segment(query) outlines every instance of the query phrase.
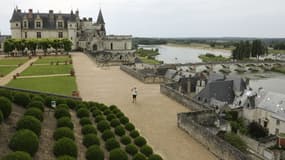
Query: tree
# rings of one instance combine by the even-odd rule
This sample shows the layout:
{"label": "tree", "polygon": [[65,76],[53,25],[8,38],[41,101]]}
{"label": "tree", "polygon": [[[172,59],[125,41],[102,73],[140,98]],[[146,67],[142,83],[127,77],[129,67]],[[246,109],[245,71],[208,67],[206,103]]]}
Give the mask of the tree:
{"label": "tree", "polygon": [[50,48],[51,42],[49,39],[41,39],[38,43],[38,48],[41,48],[44,52],[45,56],[47,53],[48,48]]}
{"label": "tree", "polygon": [[6,39],[4,43],[4,52],[9,56],[11,53],[15,48],[15,44],[13,40],[14,39]]}
{"label": "tree", "polygon": [[21,40],[22,39],[18,39],[16,40],[15,41],[15,49],[16,47],[17,51],[20,51],[22,55],[26,55],[24,53],[25,47],[26,49],[27,44],[25,39]]}
{"label": "tree", "polygon": [[61,40],[63,45],[64,51],[68,53],[69,52],[71,51],[72,43],[70,40],[66,39],[63,39]]}
{"label": "tree", "polygon": [[248,127],[248,132],[251,137],[256,139],[268,136],[268,129],[265,128],[256,122],[251,122]]}
{"label": "tree", "polygon": [[29,50],[31,51],[32,55],[36,56],[34,55],[36,55],[36,50],[38,46],[38,40],[33,39],[29,39],[28,41],[27,39],[26,46],[28,49]]}
{"label": "tree", "polygon": [[263,44],[261,40],[254,40],[252,44],[252,57],[257,57],[255,58],[259,59],[259,57],[268,53],[267,47],[264,43]]}

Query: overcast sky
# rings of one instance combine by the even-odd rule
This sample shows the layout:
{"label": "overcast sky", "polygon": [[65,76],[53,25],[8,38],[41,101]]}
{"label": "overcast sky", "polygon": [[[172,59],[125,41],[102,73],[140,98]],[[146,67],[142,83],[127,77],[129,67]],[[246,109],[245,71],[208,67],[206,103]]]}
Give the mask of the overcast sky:
{"label": "overcast sky", "polygon": [[4,34],[10,34],[9,21],[16,5],[21,9],[27,12],[30,7],[35,12],[48,12],[49,9],[53,9],[56,12],[70,12],[71,9],[75,10],[79,9],[81,17],[92,17],[96,19],[100,6],[101,6],[105,20],[108,34],[132,34],[133,36],[148,37],[285,37],[285,0],[100,0],[11,0],[0,0],[1,9],[0,10],[0,31]]}

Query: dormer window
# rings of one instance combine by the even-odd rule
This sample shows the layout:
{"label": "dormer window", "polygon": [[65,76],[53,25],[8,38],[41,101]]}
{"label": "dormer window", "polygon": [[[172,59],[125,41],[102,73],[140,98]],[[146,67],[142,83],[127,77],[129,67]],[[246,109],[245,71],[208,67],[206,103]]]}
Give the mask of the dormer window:
{"label": "dormer window", "polygon": [[37,21],[39,22],[36,22],[36,28],[41,28],[41,22]]}

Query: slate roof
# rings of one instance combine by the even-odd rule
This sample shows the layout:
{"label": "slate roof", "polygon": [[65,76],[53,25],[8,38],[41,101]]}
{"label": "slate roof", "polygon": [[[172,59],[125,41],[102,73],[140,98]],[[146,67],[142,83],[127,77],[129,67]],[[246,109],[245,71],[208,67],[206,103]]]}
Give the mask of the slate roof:
{"label": "slate roof", "polygon": [[51,14],[52,18],[50,18],[50,13],[31,13],[31,16],[30,13],[24,13],[19,10],[17,10],[15,9],[11,18],[10,22],[14,22],[18,21],[22,22],[25,16],[27,17],[28,21],[28,25],[29,29],[33,29],[35,28],[34,24],[35,24],[34,22],[38,15],[39,15],[43,22],[43,29],[56,29],[56,21],[59,16],[63,16],[62,17],[64,21],[64,28],[67,28],[67,22],[76,22],[76,15],[72,13],[68,14],[64,13],[53,13]]}
{"label": "slate roof", "polygon": [[105,24],[105,23],[102,13],[101,9],[100,9],[97,19],[97,24]]}

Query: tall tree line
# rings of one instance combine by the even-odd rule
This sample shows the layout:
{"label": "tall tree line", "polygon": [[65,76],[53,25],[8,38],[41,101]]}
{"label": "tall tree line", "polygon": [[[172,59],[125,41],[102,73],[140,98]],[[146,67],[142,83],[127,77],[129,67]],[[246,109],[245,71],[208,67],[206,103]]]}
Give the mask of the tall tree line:
{"label": "tall tree line", "polygon": [[62,49],[66,52],[72,51],[71,50],[72,43],[70,40],[66,39],[6,39],[4,43],[4,52],[9,55],[14,55],[14,53],[20,54],[25,56],[28,53],[25,51],[31,51],[29,52],[33,55],[36,55],[36,50],[39,49],[43,50],[44,54],[46,54],[49,48],[53,48],[57,54],[58,52],[58,50]]}
{"label": "tall tree line", "polygon": [[235,49],[232,51],[232,55],[233,59],[238,60],[249,59],[247,58],[256,57],[258,59],[259,57],[264,55],[268,53],[268,50],[266,45],[260,40],[255,40],[251,42],[249,41],[241,41],[237,44],[236,45]]}

